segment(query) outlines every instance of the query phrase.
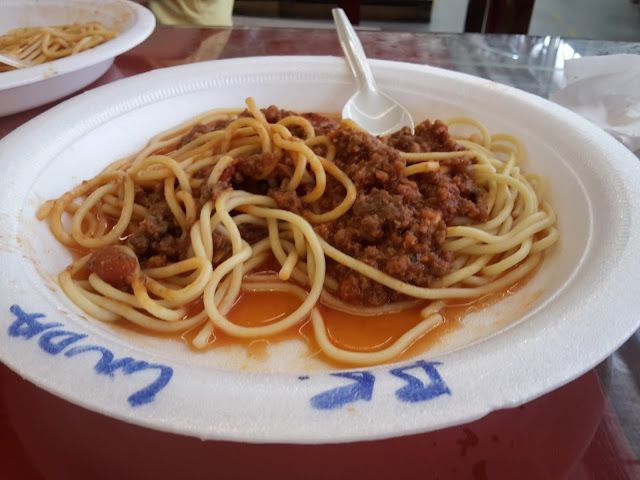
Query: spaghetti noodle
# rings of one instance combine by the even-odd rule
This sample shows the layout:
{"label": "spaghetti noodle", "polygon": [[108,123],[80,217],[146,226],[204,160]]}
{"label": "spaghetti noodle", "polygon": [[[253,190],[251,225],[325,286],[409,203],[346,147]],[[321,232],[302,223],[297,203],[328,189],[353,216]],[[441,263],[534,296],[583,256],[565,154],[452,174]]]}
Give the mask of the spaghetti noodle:
{"label": "spaghetti noodle", "polygon": [[[545,198],[542,178],[520,171],[526,154],[521,141],[509,135],[491,135],[483,125],[467,117],[419,124],[414,134],[405,130],[384,138],[370,136],[353,123],[314,114],[299,114],[271,107],[261,111],[249,97],[246,111],[210,111],[152,138],[144,150],[110,165],[100,174],[39,208],[38,219],[48,218],[51,231],[59,242],[83,254],[60,274],[59,282],[66,295],[84,312],[106,323],[125,319],[153,332],[177,332],[198,328],[193,343],[196,348],[205,348],[216,330],[238,338],[266,338],[310,321],[318,344],[327,357],[354,366],[392,361],[421,336],[444,322],[440,311],[452,299],[477,298],[509,287],[537,268],[545,251],[558,240],[555,211]],[[421,321],[386,348],[374,351],[349,351],[330,342],[320,307],[368,317],[419,307]],[[286,292],[300,299],[297,309],[256,327],[231,322],[228,315],[244,292]],[[467,138],[453,138],[448,131],[461,123],[475,132]]]}
{"label": "spaghetti noodle", "polygon": [[[67,25],[43,27],[39,26],[33,27],[25,27],[13,29],[0,37],[0,52],[35,65],[51,61],[87,50],[118,36],[118,32],[108,29],[98,22],[89,22],[87,23],[76,23]],[[0,72],[14,70],[14,67],[0,63]]]}

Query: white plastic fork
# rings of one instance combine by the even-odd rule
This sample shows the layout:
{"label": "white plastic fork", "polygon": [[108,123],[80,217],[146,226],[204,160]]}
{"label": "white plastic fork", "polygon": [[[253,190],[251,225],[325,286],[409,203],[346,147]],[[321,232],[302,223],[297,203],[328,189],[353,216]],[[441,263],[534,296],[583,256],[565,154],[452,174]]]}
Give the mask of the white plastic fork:
{"label": "white plastic fork", "polygon": [[406,126],[414,133],[414,124],[410,113],[400,104],[378,90],[359,38],[344,11],[340,8],[334,8],[332,12],[340,43],[357,84],[357,91],[345,104],[342,114],[343,118],[349,118],[373,135],[385,135],[393,133]]}
{"label": "white plastic fork", "polygon": [[27,60],[22,60],[12,55],[0,53],[0,62],[13,67],[18,68],[26,68],[34,65],[35,64]]}

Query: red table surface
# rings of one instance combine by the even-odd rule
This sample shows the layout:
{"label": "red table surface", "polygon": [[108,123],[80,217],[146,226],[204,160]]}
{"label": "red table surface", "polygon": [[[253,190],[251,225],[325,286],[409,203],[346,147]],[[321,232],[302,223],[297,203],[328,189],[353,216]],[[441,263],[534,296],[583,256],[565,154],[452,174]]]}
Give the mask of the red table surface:
{"label": "red table surface", "polygon": [[0,399],[0,470],[4,478],[17,480],[134,479],[276,478],[282,479],[368,478],[509,480],[578,479],[630,480],[640,478],[640,466],[628,446],[594,370],[566,385],[520,407],[496,411],[475,422],[428,433],[377,441],[342,444],[309,445],[255,444],[209,441],[156,431],[118,421],[73,405],[38,388],[0,365],[2,392]]}
{"label": "red table surface", "polygon": [[[520,407],[496,411],[475,422],[424,434],[368,442],[316,445],[252,444],[202,440],[152,430],[118,421],[84,409],[51,395],[18,376],[0,363],[0,478],[14,480],[255,478],[304,479],[326,478],[515,479],[601,479],[622,480],[640,478],[640,465],[623,432],[598,374],[593,370],[564,386]],[[210,29],[159,27],[145,43],[118,58],[106,74],[87,89],[158,68],[208,59],[281,54],[341,55],[335,33],[322,30]],[[437,35],[395,34],[363,35],[363,45],[370,56],[416,62],[452,68]],[[52,104],[0,119],[0,138],[52,106]]]}

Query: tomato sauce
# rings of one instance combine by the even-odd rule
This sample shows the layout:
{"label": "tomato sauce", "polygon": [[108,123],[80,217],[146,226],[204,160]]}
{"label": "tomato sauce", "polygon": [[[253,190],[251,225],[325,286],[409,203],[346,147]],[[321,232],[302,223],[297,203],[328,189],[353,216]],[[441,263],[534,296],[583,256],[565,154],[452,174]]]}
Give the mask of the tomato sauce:
{"label": "tomato sauce", "polygon": [[[404,334],[420,322],[420,312],[427,302],[402,311],[376,316],[358,316],[333,309],[325,305],[318,306],[324,320],[328,337],[333,344],[342,349],[355,352],[373,352],[389,347]],[[425,334],[399,356],[396,361],[410,358],[430,350],[444,337],[462,327],[462,320],[469,314],[489,307],[518,291],[535,275],[537,268],[521,280],[505,289],[474,299],[452,300],[439,311],[444,320],[441,324]],[[295,294],[274,291],[264,292],[254,292],[244,291],[227,314],[229,320],[238,325],[251,328],[270,324],[294,312],[302,302]],[[250,357],[260,360],[269,358],[268,350],[270,345],[289,340],[302,340],[307,346],[309,356],[317,356],[330,366],[337,368],[350,367],[325,357],[316,341],[311,323],[308,318],[295,327],[267,338],[244,339],[232,337],[216,328],[204,351],[231,345],[242,346]],[[181,339],[195,352],[202,354],[203,350],[193,347],[192,341],[200,330],[200,325],[188,331],[170,334],[154,333],[123,321],[119,326],[141,334],[170,339]],[[203,299],[199,298],[186,305],[186,317],[192,317],[204,309]],[[259,269],[261,273],[274,273],[276,260],[272,260]],[[78,251],[74,255],[85,253]]]}
{"label": "tomato sauce", "polygon": [[[391,345],[405,333],[420,322],[420,311],[427,303],[402,311],[376,316],[359,316],[335,310],[324,305],[319,306],[327,330],[327,334],[332,343],[342,349],[358,352],[371,352],[381,350]],[[463,327],[462,321],[466,315],[489,307],[518,291],[536,273],[534,272],[510,287],[476,299],[451,301],[440,312],[444,319],[441,324],[425,334],[398,357],[395,361],[411,358],[429,351],[445,336]],[[240,326],[255,327],[273,322],[294,311],[300,304],[300,300],[295,295],[281,292],[244,292],[226,317]],[[217,329],[207,349],[213,349],[228,345],[242,345],[250,357],[267,359],[269,346],[283,341],[295,339],[302,340],[307,346],[309,356],[317,356],[330,366],[337,368],[347,368],[351,366],[333,360],[325,356],[316,342],[311,322],[307,319],[296,328],[262,339],[241,339],[231,337]],[[188,345],[200,327],[181,336]],[[194,303],[194,314],[202,308],[201,300]]]}

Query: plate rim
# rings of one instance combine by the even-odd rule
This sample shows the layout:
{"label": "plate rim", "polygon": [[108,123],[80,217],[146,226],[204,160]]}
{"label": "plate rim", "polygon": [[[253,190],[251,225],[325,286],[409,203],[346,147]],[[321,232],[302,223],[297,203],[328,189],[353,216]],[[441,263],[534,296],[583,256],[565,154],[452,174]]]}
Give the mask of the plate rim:
{"label": "plate rim", "polygon": [[[289,56],[287,57],[253,57],[223,60],[217,60],[157,70],[120,80],[97,88],[81,96],[74,97],[54,107],[26,123],[0,141],[0,147],[9,144],[35,125],[45,125],[54,121],[58,114],[90,102],[98,95],[111,94],[138,84],[142,85],[150,79],[170,77],[174,75],[180,76],[191,69],[198,70],[206,68],[212,64],[219,66],[229,66],[255,63],[267,65],[278,65],[300,59],[301,64],[323,64],[338,65],[341,57],[310,56]],[[378,431],[373,435],[350,434],[312,436],[304,435],[293,438],[275,437],[260,435],[247,436],[246,432],[227,432],[221,436],[209,431],[205,432],[177,426],[159,425],[148,420],[141,420],[125,415],[115,415],[90,402],[84,403],[66,392],[51,392],[76,404],[121,420],[139,424],[155,429],[219,440],[237,440],[253,442],[326,443],[377,439],[428,431],[417,426],[412,429],[406,427],[396,432]],[[449,77],[476,84],[493,82],[466,74],[427,66],[384,60],[371,60],[373,70],[411,70],[436,73],[444,77]],[[573,370],[547,389],[538,389],[535,395],[523,400],[522,398],[505,398],[499,401],[494,398],[494,402],[500,404],[499,408],[514,406],[533,399],[571,380],[595,365],[607,355],[599,359],[592,358],[590,363],[574,366]],[[552,111],[561,112],[589,132],[597,132],[618,153],[627,150],[607,134],[577,115],[564,108],[543,100]],[[487,414],[499,405],[485,405],[484,408],[470,411],[461,420],[439,425],[437,429],[474,420]],[[509,95],[515,95],[520,98],[537,105],[543,99],[511,87],[495,84],[502,91]],[[96,113],[95,121],[100,122],[112,121],[122,112],[117,105],[106,111]],[[28,372],[24,372],[16,363],[7,358],[0,351],[0,358],[7,366],[33,381]],[[146,103],[142,100],[137,104],[128,105],[130,109],[138,108]],[[626,338],[618,338],[616,348],[623,343]],[[153,94],[150,94],[146,101],[153,101]],[[4,214],[5,207],[1,206],[0,213]],[[640,319],[635,321],[635,330],[638,326]],[[640,169],[636,169],[636,176]]]}

